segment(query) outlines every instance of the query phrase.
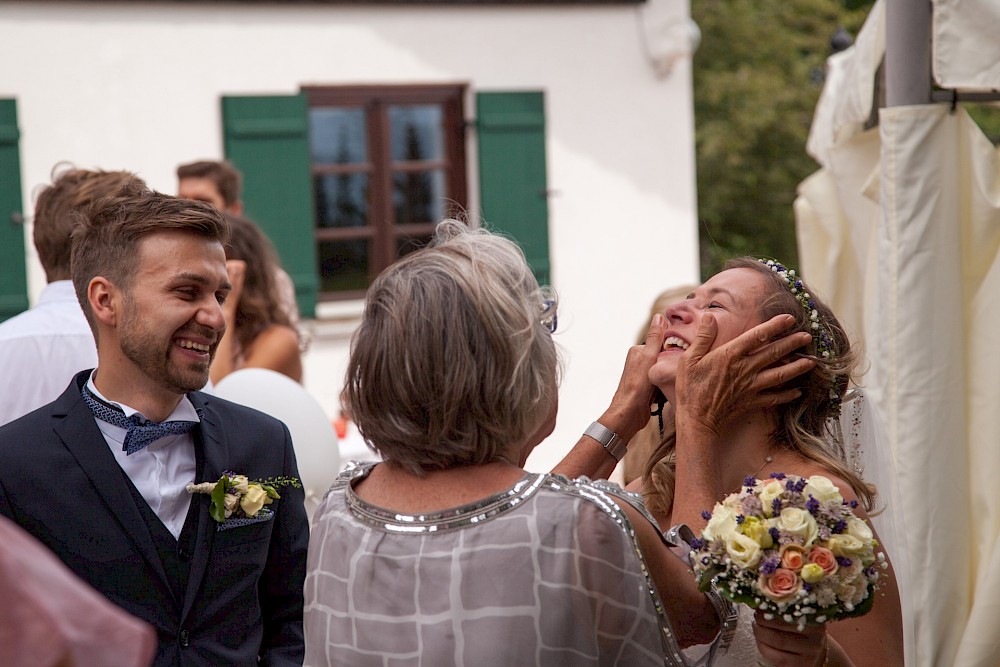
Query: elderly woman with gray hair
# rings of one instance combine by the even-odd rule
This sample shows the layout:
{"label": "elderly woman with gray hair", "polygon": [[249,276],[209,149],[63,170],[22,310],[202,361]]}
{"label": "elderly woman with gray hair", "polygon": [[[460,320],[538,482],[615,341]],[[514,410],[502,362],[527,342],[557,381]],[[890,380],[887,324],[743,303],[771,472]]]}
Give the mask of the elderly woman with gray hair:
{"label": "elderly woman with gray hair", "polygon": [[[336,481],[314,516],[305,589],[306,665],[684,665],[678,646],[708,641],[719,630],[715,604],[701,594],[673,594],[672,581],[689,576],[686,565],[670,553],[638,497],[610,484],[554,474],[527,474],[522,467],[530,451],[554,430],[559,364],[553,337],[557,306],[553,296],[540,289],[515,243],[453,220],[439,223],[433,243],[388,267],[369,288],[363,320],[353,339],[346,386],[349,408],[362,434],[385,460],[351,467]],[[569,475],[606,475],[623,452],[616,442],[627,441],[647,422],[652,388],[646,376],[664,342],[662,317],[653,323],[646,345],[633,347],[612,404],[556,470]],[[778,356],[742,370],[755,390],[778,383],[757,371]],[[733,397],[722,397],[715,409],[732,409]]]}

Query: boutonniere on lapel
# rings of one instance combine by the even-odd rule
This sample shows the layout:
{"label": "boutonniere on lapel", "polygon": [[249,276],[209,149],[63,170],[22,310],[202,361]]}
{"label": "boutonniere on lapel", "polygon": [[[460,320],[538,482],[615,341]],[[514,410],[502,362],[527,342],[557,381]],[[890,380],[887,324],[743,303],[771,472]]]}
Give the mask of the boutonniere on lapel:
{"label": "boutonniere on lapel", "polygon": [[286,486],[301,488],[301,482],[295,477],[274,477],[261,480],[249,480],[247,476],[225,471],[217,482],[189,483],[185,489],[190,493],[203,493],[211,496],[210,516],[220,524],[232,519],[246,519],[258,521],[270,519],[273,511],[266,507],[281,497],[276,488]]}

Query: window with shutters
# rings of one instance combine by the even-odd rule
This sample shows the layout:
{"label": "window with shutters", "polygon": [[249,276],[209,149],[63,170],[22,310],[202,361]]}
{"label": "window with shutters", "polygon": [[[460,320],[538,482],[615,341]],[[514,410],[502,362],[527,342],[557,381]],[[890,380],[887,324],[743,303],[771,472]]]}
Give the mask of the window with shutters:
{"label": "window with shutters", "polygon": [[464,85],[428,86],[342,86],[302,88],[307,101],[308,135],[313,197],[319,300],[361,297],[373,278],[396,259],[427,243],[438,220],[466,209]]}
{"label": "window with shutters", "polygon": [[474,172],[480,200],[475,205],[486,225],[517,240],[540,283],[550,282],[544,91],[480,91],[475,94],[475,125],[467,128],[463,105],[465,85],[395,86],[313,86],[291,95],[228,95],[221,98],[225,155],[244,175],[243,199],[247,216],[259,224],[272,239],[295,286],[300,313],[307,319],[315,316],[317,302],[361,298],[369,282],[394,259],[427,242],[436,221],[467,207],[465,149],[474,141],[478,159]]}

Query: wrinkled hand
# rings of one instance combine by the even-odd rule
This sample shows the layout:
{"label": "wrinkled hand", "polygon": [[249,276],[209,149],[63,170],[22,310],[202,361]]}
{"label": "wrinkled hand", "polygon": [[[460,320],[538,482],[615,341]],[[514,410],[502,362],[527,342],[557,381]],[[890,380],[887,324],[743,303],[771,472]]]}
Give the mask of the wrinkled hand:
{"label": "wrinkled hand", "polygon": [[655,389],[648,377],[649,372],[662,348],[666,329],[664,317],[657,313],[653,318],[644,343],[630,347],[627,355],[624,369],[618,386],[608,410],[601,419],[602,423],[613,422],[616,426],[606,423],[608,427],[622,435],[630,438],[648,423],[650,418],[650,408]]}
{"label": "wrinkled hand", "polygon": [[825,624],[817,626],[807,626],[800,633],[796,626],[788,624],[776,618],[768,621],[761,611],[755,613],[753,630],[757,641],[758,650],[765,663],[777,667],[805,667],[822,665],[826,655],[828,638]]}
{"label": "wrinkled hand", "polygon": [[680,358],[676,383],[678,413],[683,411],[695,425],[713,436],[718,436],[723,425],[736,414],[786,403],[798,397],[801,392],[797,389],[780,389],[769,391],[812,369],[816,361],[803,357],[778,365],[774,364],[811,341],[811,335],[805,332],[792,333],[777,340],[772,340],[793,325],[795,319],[789,315],[780,315],[755,327],[716,349],[710,350],[717,334],[717,325],[711,313],[702,318],[697,336],[688,349]]}

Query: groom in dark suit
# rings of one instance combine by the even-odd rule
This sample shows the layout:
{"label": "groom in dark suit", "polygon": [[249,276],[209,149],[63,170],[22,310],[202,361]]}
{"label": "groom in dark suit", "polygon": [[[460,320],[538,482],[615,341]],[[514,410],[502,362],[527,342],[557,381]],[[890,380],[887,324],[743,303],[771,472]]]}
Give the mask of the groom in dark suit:
{"label": "groom in dark suit", "polygon": [[264,510],[229,502],[232,514],[219,523],[210,513],[211,496],[187,492],[189,483],[215,482],[225,473],[257,480],[298,475],[288,430],[280,422],[250,409],[202,393],[214,352],[226,327],[221,306],[229,290],[223,245],[228,239],[227,223],[211,205],[153,193],[137,182],[94,205],[74,235],[72,266],[74,288],[97,339],[98,369],[79,373],[59,399],[0,429],[0,511],[34,534],[80,576],[118,605],[154,626],[160,640],[154,665],[301,665],[303,658],[302,610],[308,529],[301,490],[286,485]]}

